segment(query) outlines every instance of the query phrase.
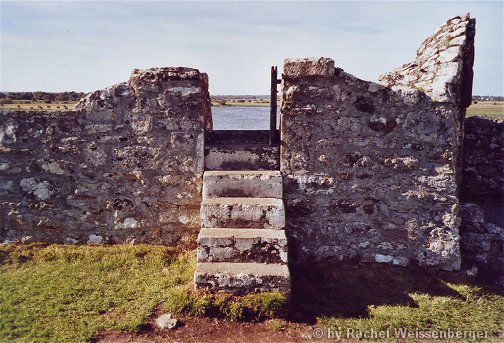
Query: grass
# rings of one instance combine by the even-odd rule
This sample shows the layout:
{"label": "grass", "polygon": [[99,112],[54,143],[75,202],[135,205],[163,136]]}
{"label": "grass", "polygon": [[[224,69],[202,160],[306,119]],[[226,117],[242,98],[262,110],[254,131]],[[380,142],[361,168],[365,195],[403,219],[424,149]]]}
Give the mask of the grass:
{"label": "grass", "polygon": [[[100,246],[45,245],[0,245],[0,342],[87,342],[104,330],[139,331],[158,310],[200,316],[224,317],[238,321],[277,318],[267,324],[274,331],[288,330],[288,322],[284,318],[287,300],[285,296],[275,292],[247,295],[239,297],[224,293],[214,294],[192,291],[192,277],[195,265],[195,251],[181,251],[162,246],[130,245]],[[311,272],[295,273],[294,290],[297,294],[291,308],[295,312],[299,307],[310,306],[317,324],[341,330],[381,330],[402,328],[412,330],[484,330],[497,341],[501,338],[504,325],[504,297],[484,287],[452,280],[446,281],[432,275],[404,269],[379,266],[378,270],[362,266],[345,271],[336,269],[332,266],[324,266],[324,275],[315,267],[310,268]],[[331,306],[326,312],[325,304]]]}
{"label": "grass", "polygon": [[285,295],[277,292],[253,293],[238,297],[225,293],[212,294],[203,292],[193,292],[184,287],[179,287],[171,293],[165,304],[164,308],[172,312],[200,316],[223,316],[232,320],[238,321],[249,320],[259,320],[275,318],[285,315],[287,300]]}
{"label": "grass", "polygon": [[424,293],[409,293],[416,306],[383,305],[377,306],[370,305],[368,317],[360,318],[322,317],[319,321],[324,325],[346,331],[350,328],[356,331],[378,331],[404,329],[411,331],[419,330],[446,331],[450,330],[473,331],[486,332],[489,338],[493,336],[497,341],[497,334],[502,335],[504,320],[503,316],[504,310],[504,297],[483,292],[480,288],[473,286],[449,284],[446,285],[461,295],[453,297],[445,296],[435,296]]}
{"label": "grass", "polygon": [[268,324],[271,329],[275,331],[283,331],[287,328],[288,324],[289,323],[285,320],[281,319],[273,319],[269,321]]}
{"label": "grass", "polygon": [[211,315],[227,317],[235,320],[273,318],[285,309],[285,297],[279,293],[253,294],[242,297],[234,297],[228,294],[213,295],[202,292],[191,292],[196,253],[192,251],[180,252],[168,247],[140,245],[90,246],[52,245],[0,245],[0,342],[87,342],[102,330],[139,331],[158,308],[165,311],[198,315]]}
{"label": "grass", "polygon": [[143,325],[158,305],[164,301],[173,287],[191,282],[195,262],[194,253],[176,254],[173,249],[157,246],[126,246],[98,247],[54,245],[45,246],[4,246],[0,248],[3,261],[0,266],[0,341],[25,341],[78,342],[88,341],[98,332],[105,329],[136,331]]}
{"label": "grass", "polygon": [[26,110],[63,111],[71,110],[76,103],[77,102],[72,102],[68,101],[64,102],[56,102],[48,103],[36,101],[22,100],[13,100],[13,104],[0,104],[0,110],[4,109],[7,110]]}
{"label": "grass", "polygon": [[504,102],[480,101],[475,104],[473,103],[467,110],[467,116],[476,116],[474,115],[484,116],[493,119],[504,119]]}
{"label": "grass", "polygon": [[369,265],[332,266],[312,264],[308,267],[293,270],[296,281],[294,285],[296,291],[292,301],[302,316],[312,318],[320,325],[329,327],[334,331],[348,332],[349,330],[365,332],[376,332],[390,330],[392,339],[396,330],[421,331],[445,331],[463,330],[478,331],[482,336],[486,332],[489,339],[497,341],[504,336],[504,294],[485,280],[486,275],[482,274],[478,280],[470,279],[462,272],[439,272],[427,271],[414,266],[407,268],[369,264]]}

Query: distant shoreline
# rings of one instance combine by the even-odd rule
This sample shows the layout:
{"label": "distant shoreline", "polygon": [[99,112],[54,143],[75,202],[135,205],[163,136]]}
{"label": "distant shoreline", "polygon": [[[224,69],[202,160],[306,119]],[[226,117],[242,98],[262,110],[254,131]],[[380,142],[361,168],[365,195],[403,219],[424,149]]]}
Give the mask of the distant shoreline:
{"label": "distant shoreline", "polygon": [[215,107],[235,106],[244,107],[267,107],[271,106],[269,101],[265,102],[256,102],[258,101],[247,102],[227,101],[223,104],[224,103],[214,102],[212,100],[212,106]]}
{"label": "distant shoreline", "polygon": [[[70,111],[78,100],[61,101],[43,100],[15,100],[2,98],[0,101],[0,110],[20,110],[51,111]],[[467,110],[467,117],[476,115],[483,116],[494,119],[504,120],[504,101],[484,100],[475,100],[479,97],[473,98],[473,103]],[[270,107],[269,99],[222,99],[216,100],[213,96],[212,103],[212,107]],[[280,106],[280,100],[277,105]]]}

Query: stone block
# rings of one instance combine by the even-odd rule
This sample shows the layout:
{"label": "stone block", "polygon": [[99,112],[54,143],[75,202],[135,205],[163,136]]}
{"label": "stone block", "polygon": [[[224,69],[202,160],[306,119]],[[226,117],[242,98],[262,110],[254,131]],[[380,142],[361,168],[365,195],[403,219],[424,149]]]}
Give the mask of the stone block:
{"label": "stone block", "polygon": [[282,229],[285,225],[285,211],[282,199],[266,198],[241,198],[209,198],[203,199],[201,206],[201,222],[203,228],[247,228]]}
{"label": "stone block", "polygon": [[69,237],[79,242],[100,243],[127,243],[132,241],[161,244],[172,244],[184,237],[193,236],[199,224],[199,213],[203,168],[203,137],[210,111],[207,76],[195,69],[181,68],[155,68],[134,71],[129,81],[92,92],[80,100],[72,111],[57,112],[49,111],[0,111],[0,194],[4,197],[2,205],[7,208],[7,201],[15,207],[3,222],[10,235],[6,239],[19,241],[20,237],[31,236],[34,240],[50,242],[63,242]]}
{"label": "stone block", "polygon": [[279,168],[279,148],[274,146],[272,147],[265,145],[245,145],[241,146],[211,146],[205,147],[205,170],[275,170]]}
{"label": "stone block", "polygon": [[226,197],[244,197],[267,198],[282,198],[282,174],[278,171],[205,171],[203,179],[203,197],[207,198]]}
{"label": "stone block", "polygon": [[309,76],[315,76],[330,77],[334,75],[335,72],[334,61],[333,59],[321,57],[319,58],[305,58],[289,59],[285,59],[284,64],[284,75],[288,78],[297,78]]}
{"label": "stone block", "polygon": [[[467,95],[471,89],[474,51],[474,20],[465,15],[449,21],[424,41],[414,61],[382,76],[379,84],[361,80],[334,66],[334,62],[328,59],[298,59],[285,61],[284,69],[281,138],[280,169],[284,178],[284,197],[287,203],[290,244],[296,247],[296,264],[308,264],[313,260],[347,259],[352,263],[357,256],[361,261],[407,265],[410,261],[435,269],[455,270],[460,268],[458,216],[463,128]],[[391,253],[382,247],[401,247],[400,252]],[[396,217],[398,224],[386,219],[392,216]],[[493,190],[498,188],[498,183],[491,182]],[[364,247],[359,244],[364,241],[370,242]],[[491,169],[485,167],[485,171],[494,174]]]}
{"label": "stone block", "polygon": [[286,293],[290,293],[290,275],[287,265],[254,263],[232,263],[223,262],[219,263],[198,263],[196,269],[194,276],[195,289],[207,289],[215,291],[224,291],[236,294],[243,294],[253,292],[277,291]]}
{"label": "stone block", "polygon": [[270,263],[287,264],[287,239],[283,230],[261,229],[212,228],[202,228],[198,237],[198,262],[247,262]]}

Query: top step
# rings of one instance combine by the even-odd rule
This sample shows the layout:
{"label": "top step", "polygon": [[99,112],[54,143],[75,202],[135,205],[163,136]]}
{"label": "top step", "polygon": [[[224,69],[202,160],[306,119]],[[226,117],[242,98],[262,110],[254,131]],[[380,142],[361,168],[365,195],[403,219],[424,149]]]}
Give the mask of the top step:
{"label": "top step", "polygon": [[203,188],[203,198],[231,197],[275,198],[282,199],[282,176],[280,171],[207,171],[204,173]]}

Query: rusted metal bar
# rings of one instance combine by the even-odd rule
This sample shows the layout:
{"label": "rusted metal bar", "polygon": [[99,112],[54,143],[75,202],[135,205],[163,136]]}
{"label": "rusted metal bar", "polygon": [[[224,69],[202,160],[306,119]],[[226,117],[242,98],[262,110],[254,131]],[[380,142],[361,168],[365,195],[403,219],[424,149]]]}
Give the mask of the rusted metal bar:
{"label": "rusted metal bar", "polygon": [[269,142],[270,146],[274,144],[276,139],[276,130],[277,108],[277,84],[280,82],[277,78],[277,67],[272,65],[271,70],[271,81],[270,104],[270,123]]}

